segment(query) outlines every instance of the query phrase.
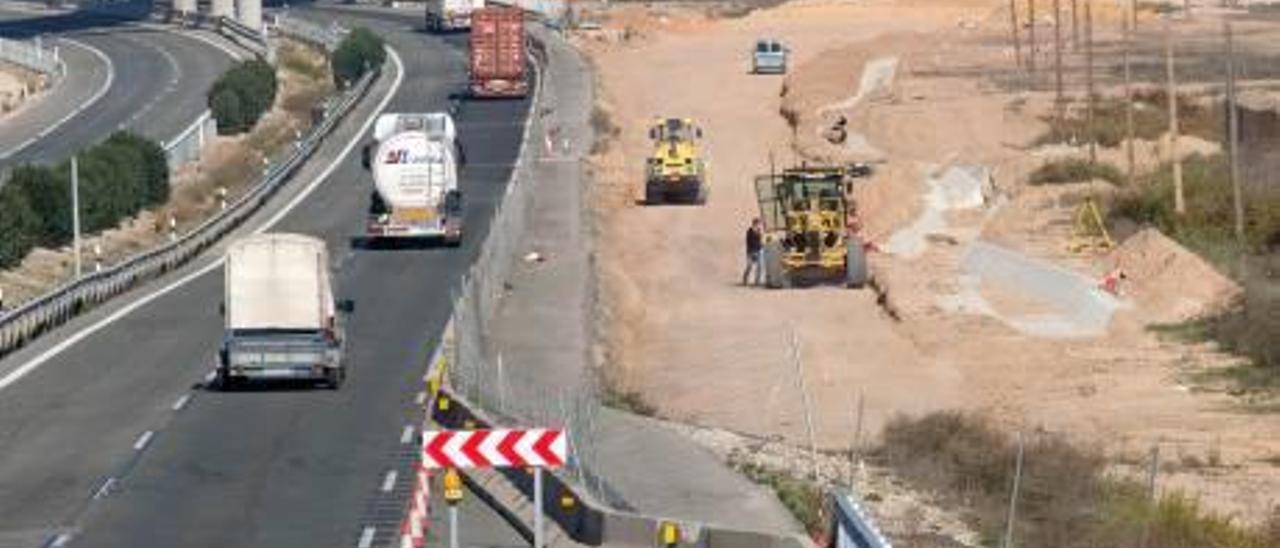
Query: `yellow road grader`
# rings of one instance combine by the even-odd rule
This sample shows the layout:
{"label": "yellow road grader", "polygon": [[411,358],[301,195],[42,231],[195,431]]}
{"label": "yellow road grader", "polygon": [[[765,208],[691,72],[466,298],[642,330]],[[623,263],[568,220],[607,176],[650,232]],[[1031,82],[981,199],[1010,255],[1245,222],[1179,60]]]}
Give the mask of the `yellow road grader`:
{"label": "yellow road grader", "polygon": [[698,143],[702,136],[702,131],[691,119],[668,118],[657,120],[650,129],[649,135],[654,144],[652,153],[646,160],[645,203],[651,205],[666,203],[686,203],[701,204],[705,202],[707,195],[705,163],[700,154]]}
{"label": "yellow road grader", "polygon": [[763,267],[767,287],[784,288],[838,279],[848,287],[860,288],[868,281],[867,263],[863,243],[856,234],[857,214],[852,192],[856,180],[871,175],[871,168],[863,163],[844,166],[813,167],[804,166],[757,177],[755,182],[764,230]]}

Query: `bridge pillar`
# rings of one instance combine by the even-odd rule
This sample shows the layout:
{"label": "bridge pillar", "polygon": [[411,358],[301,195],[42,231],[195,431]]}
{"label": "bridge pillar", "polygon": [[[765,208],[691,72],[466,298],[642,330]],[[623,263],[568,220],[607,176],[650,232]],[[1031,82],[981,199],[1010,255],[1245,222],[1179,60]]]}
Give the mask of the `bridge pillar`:
{"label": "bridge pillar", "polygon": [[172,4],[174,12],[186,14],[195,14],[197,11],[197,0],[173,0]]}
{"label": "bridge pillar", "polygon": [[258,30],[262,28],[262,0],[236,0],[236,4],[239,22],[252,29]]}
{"label": "bridge pillar", "polygon": [[214,17],[235,17],[235,11],[234,0],[210,0],[211,8],[210,15]]}

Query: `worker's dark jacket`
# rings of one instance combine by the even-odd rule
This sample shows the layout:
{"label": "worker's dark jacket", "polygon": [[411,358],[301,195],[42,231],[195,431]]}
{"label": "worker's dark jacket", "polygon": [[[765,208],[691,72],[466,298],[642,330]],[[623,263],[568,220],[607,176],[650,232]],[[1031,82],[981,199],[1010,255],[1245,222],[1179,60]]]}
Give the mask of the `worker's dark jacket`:
{"label": "worker's dark jacket", "polygon": [[749,227],[746,232],[745,240],[746,252],[750,255],[758,254],[762,249],[762,239],[760,231],[756,230],[752,227]]}

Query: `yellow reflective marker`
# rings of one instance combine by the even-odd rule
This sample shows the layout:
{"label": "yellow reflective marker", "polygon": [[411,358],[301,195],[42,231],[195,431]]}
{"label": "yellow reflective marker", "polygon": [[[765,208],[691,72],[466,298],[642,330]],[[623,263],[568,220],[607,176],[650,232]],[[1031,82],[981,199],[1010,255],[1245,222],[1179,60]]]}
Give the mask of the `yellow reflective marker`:
{"label": "yellow reflective marker", "polygon": [[441,395],[437,400],[438,411],[445,412],[449,410],[450,402],[449,397]]}
{"label": "yellow reflective marker", "polygon": [[572,511],[576,506],[576,500],[572,493],[563,490],[560,497],[560,504],[562,508],[567,511]]}
{"label": "yellow reflective marker", "polygon": [[439,375],[431,375],[428,380],[428,393],[431,397],[435,397],[438,395],[440,387]]}
{"label": "yellow reflective marker", "polygon": [[451,468],[447,470],[443,478],[444,490],[444,496],[447,502],[451,504],[455,504],[462,499],[462,481],[460,476],[456,470]]}
{"label": "yellow reflective marker", "polygon": [[661,535],[661,542],[667,546],[673,546],[678,543],[680,535],[679,530],[675,523],[669,522],[665,522],[662,524]]}

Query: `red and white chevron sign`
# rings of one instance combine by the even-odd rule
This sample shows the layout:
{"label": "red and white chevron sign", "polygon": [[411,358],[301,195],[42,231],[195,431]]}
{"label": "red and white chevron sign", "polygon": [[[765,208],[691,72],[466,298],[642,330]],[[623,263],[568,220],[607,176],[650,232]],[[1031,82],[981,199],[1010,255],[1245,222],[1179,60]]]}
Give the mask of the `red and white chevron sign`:
{"label": "red and white chevron sign", "polygon": [[553,468],[563,466],[567,456],[567,443],[564,431],[556,429],[519,430],[428,431],[423,432],[423,466],[430,468],[486,468],[509,467],[536,467]]}

